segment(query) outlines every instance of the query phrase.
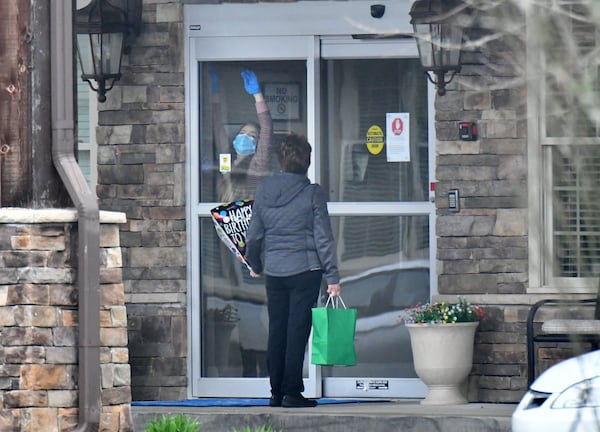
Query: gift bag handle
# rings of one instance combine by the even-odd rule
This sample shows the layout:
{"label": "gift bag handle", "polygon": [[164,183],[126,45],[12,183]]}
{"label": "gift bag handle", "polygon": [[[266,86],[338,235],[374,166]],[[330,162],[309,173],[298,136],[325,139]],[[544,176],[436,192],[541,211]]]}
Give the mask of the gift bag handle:
{"label": "gift bag handle", "polygon": [[329,296],[325,305],[325,307],[328,307],[331,302],[331,307],[335,309],[336,308],[340,308],[339,303],[340,302],[344,309],[348,309],[347,308],[341,296],[340,295],[336,296],[330,295]]}

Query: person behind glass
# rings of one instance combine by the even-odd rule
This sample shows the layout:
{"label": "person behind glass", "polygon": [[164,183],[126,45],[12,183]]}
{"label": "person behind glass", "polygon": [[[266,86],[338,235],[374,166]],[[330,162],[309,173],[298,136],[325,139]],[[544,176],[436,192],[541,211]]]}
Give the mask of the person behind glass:
{"label": "person behind glass", "polygon": [[[218,152],[222,154],[231,154],[233,149],[235,155],[231,163],[230,169],[222,170],[218,186],[218,198],[222,203],[252,198],[258,183],[272,173],[270,166],[272,133],[273,129],[272,118],[262,92],[256,74],[250,70],[243,70],[241,74],[246,92],[254,98],[256,111],[259,123],[251,121],[246,122],[237,133],[232,143],[228,138],[222,118],[218,74],[213,66],[210,70],[213,110],[213,126]],[[251,279],[245,266],[238,262],[227,264],[232,266],[227,272],[234,285],[245,286],[245,291],[253,295],[253,301],[239,303],[237,310],[241,324],[238,326],[243,377],[267,377],[266,351],[267,347],[267,333],[266,325],[262,325],[257,305],[264,301],[264,289]],[[225,263],[231,256],[228,250],[223,249]]]}
{"label": "person behind glass", "polygon": [[258,182],[270,174],[270,156],[273,127],[272,118],[268,107],[266,103],[256,74],[250,70],[243,70],[241,74],[246,92],[254,97],[258,123],[251,121],[246,122],[237,133],[232,143],[228,138],[222,118],[218,74],[213,66],[210,70],[213,111],[213,130],[217,145],[217,149],[220,154],[230,154],[233,148],[235,155],[230,162],[230,168],[220,170],[222,174],[218,189],[219,201],[224,202],[230,202],[235,200],[252,198]]}
{"label": "person behind glass", "polygon": [[296,407],[313,407],[317,405],[317,401],[303,397],[303,362],[312,322],[311,310],[318,298],[322,279],[326,280],[328,286],[327,291],[332,296],[339,296],[341,291],[335,243],[328,212],[326,194],[320,185],[311,183],[307,176],[307,171],[310,164],[311,146],[305,137],[293,133],[284,137],[277,154],[282,171],[258,183],[252,215],[246,238],[246,257],[252,269],[251,276],[258,277],[264,273],[267,296],[269,327],[267,362],[272,393],[269,404],[273,406]]}

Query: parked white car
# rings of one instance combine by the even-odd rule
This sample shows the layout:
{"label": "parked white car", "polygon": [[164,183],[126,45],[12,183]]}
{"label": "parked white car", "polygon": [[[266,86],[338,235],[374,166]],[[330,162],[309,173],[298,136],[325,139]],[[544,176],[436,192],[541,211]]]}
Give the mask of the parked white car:
{"label": "parked white car", "polygon": [[551,367],[541,374],[531,385],[528,392],[524,396],[512,416],[512,432],[529,432],[533,431],[554,432],[589,432],[600,431],[600,350],[598,350],[565,360]]}

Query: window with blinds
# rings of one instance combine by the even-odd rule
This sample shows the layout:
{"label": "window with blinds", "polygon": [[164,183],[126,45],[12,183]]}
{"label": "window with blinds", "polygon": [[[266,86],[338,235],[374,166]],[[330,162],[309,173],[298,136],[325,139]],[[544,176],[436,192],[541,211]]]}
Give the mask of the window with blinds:
{"label": "window with blinds", "polygon": [[566,147],[553,147],[553,167],[552,190],[555,204],[553,214],[553,235],[555,254],[555,277],[591,277],[600,275],[600,146],[596,145],[573,145]]}
{"label": "window with blinds", "polygon": [[548,278],[582,278],[600,276],[600,82],[599,77],[600,41],[598,25],[587,1],[546,2],[547,8],[541,7],[541,34],[545,72],[542,99],[543,112],[541,133],[546,176],[544,181],[546,204],[544,218],[550,231],[547,237],[554,263],[548,267]]}
{"label": "window with blinds", "polygon": [[76,128],[77,142],[77,160],[83,174],[91,188],[94,189],[97,181],[97,147],[95,137],[95,129],[97,125],[97,94],[91,90],[89,84],[81,79],[81,67],[77,62],[76,89],[76,94],[77,124]]}
{"label": "window with blinds", "polygon": [[[89,85],[84,81],[78,78],[77,83],[77,139],[78,161],[80,167],[87,181],[91,184],[90,148],[90,123],[89,100],[90,96]],[[78,73],[80,68],[78,64]],[[79,73],[77,79],[80,75]]]}

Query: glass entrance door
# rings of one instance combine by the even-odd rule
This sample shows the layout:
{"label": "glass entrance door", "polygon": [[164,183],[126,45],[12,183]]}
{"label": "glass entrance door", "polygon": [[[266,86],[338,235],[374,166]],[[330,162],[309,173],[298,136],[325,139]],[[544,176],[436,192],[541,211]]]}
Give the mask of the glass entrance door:
{"label": "glass entrance door", "polygon": [[[248,270],[220,240],[211,218],[211,209],[223,203],[253,198],[258,181],[278,170],[276,147],[281,136],[293,132],[310,136],[315,126],[313,103],[307,96],[308,78],[314,74],[314,60],[309,60],[312,38],[292,37],[228,37],[226,42],[221,38],[192,39],[190,43],[191,58],[189,66],[188,119],[189,194],[188,217],[189,224],[191,351],[191,392],[193,397],[269,397],[270,391],[266,361],[268,322],[264,279],[251,279]],[[256,145],[254,152],[247,154],[234,146],[234,138],[241,132],[254,137]],[[304,373],[306,394],[316,394],[315,367],[307,364]],[[259,93],[247,89],[244,78],[249,73],[256,77]]]}
{"label": "glass entrance door", "polygon": [[[397,40],[391,53],[389,44],[369,43],[347,40],[346,46],[337,39],[334,49],[325,40],[321,65],[323,118],[321,132],[321,146],[320,183],[329,190],[330,208],[338,246],[339,265],[342,276],[342,296],[347,306],[358,309],[356,335],[357,365],[353,367],[326,367],[322,369],[323,395],[339,397],[415,397],[424,394],[425,388],[415,374],[408,332],[399,319],[403,309],[429,300],[431,285],[432,226],[433,206],[429,201],[431,147],[429,143],[428,85],[417,57],[397,58],[403,42]],[[358,43],[364,52],[377,53],[375,58],[348,59],[347,55]],[[412,48],[406,43],[406,54]]]}
{"label": "glass entrance door", "polygon": [[[434,206],[430,201],[429,183],[433,177],[433,123],[430,114],[434,94],[419,66],[414,39],[352,38],[356,20],[347,20],[348,32],[322,25],[319,1],[300,4],[261,6],[260,12],[251,5],[234,5],[223,15],[220,5],[207,5],[187,18],[186,92],[188,267],[191,397],[269,397],[270,391],[265,362],[267,320],[263,280],[256,282],[220,241],[210,218],[212,208],[225,201],[251,198],[256,184],[243,175],[252,171],[235,153],[232,137],[251,120],[265,128],[263,112],[244,88],[241,72],[251,69],[257,76],[270,113],[273,134],[272,145],[276,145],[277,137],[290,131],[305,134],[313,146],[313,160],[308,174],[311,180],[319,183],[329,192],[329,208],[337,242],[344,302],[358,311],[356,344],[358,364],[354,367],[321,368],[310,364],[310,351],[305,357],[304,384],[306,397],[421,397],[427,389],[415,376],[407,331],[397,320],[403,308],[427,300],[436,288],[432,268],[435,237],[433,233]],[[330,9],[343,8],[346,14],[362,18],[370,3],[358,0],[351,2],[325,2]],[[268,25],[252,27],[266,33],[259,35],[238,35],[232,22],[246,22],[253,13]],[[395,30],[401,16],[407,16],[408,2],[386,1]],[[298,22],[285,20],[291,28],[274,26],[283,20],[269,19],[297,5]],[[259,177],[278,169],[271,149],[262,162]],[[337,32],[327,37],[318,31]]]}
{"label": "glass entrance door", "polygon": [[[211,97],[201,97],[200,143],[198,156],[200,203],[225,203],[253,198],[257,182],[278,170],[276,149],[281,136],[293,132],[306,135],[306,61],[250,61],[204,62],[200,66],[204,92]],[[237,382],[236,396],[243,387],[258,394],[268,395],[266,352],[267,348],[268,320],[264,278],[250,278],[249,270],[238,260],[218,237],[210,217],[200,217],[200,312],[201,316],[200,335],[202,356],[201,373],[202,379],[226,382]],[[235,147],[234,138],[242,132],[254,137],[256,147],[253,154],[247,155]],[[247,74],[254,74],[260,88],[259,96],[250,95],[246,90],[243,77]]]}

